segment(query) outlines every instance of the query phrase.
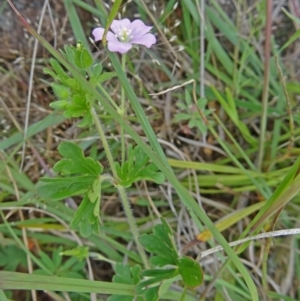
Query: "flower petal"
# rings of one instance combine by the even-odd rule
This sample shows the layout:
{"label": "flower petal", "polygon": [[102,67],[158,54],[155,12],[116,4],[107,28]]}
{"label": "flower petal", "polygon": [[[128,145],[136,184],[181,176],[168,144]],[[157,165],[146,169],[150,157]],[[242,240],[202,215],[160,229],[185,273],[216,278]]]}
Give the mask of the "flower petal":
{"label": "flower petal", "polygon": [[129,19],[125,18],[126,19],[118,20],[114,20],[111,25],[110,27],[112,31],[116,34],[117,34],[119,29],[123,29],[124,27],[129,28],[129,27],[131,23]]}
{"label": "flower petal", "polygon": [[131,34],[133,37],[133,39],[140,37],[144,35],[149,32],[152,28],[152,26],[147,26],[140,20],[134,20],[130,25],[130,29],[132,30]]}
{"label": "flower petal", "polygon": [[153,34],[149,33],[137,38],[133,38],[131,41],[131,43],[136,44],[140,44],[145,46],[149,48],[154,44],[156,43],[156,38]]}
{"label": "flower petal", "polygon": [[[94,40],[97,41],[102,40],[103,38],[103,36],[105,29],[103,28],[98,27],[100,28],[95,28],[92,32],[93,37],[94,35]],[[117,39],[113,33],[109,31],[107,33],[106,39],[107,37],[107,41]]]}
{"label": "flower petal", "polygon": [[107,34],[106,39],[107,37],[107,41],[113,41],[111,42],[118,41],[117,37],[112,32],[108,31]]}
{"label": "flower petal", "polygon": [[102,40],[104,31],[104,28],[97,27],[99,28],[95,28],[92,32],[93,37],[94,35],[94,40],[97,41]]}
{"label": "flower petal", "polygon": [[108,49],[112,52],[118,52],[122,54],[123,54],[129,51],[132,47],[131,43],[123,43],[119,41],[117,39],[113,41],[108,40]]}

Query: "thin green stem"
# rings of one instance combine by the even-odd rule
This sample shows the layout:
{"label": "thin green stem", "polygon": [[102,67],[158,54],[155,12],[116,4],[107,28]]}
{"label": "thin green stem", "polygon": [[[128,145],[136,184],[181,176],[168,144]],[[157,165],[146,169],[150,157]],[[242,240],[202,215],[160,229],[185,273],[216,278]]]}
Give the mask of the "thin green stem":
{"label": "thin green stem", "polygon": [[117,105],[111,97],[103,87],[103,86],[99,84],[97,87],[100,89],[101,93],[103,93],[103,94],[110,102],[114,108],[118,111],[119,111],[119,107]]}
{"label": "thin green stem", "polygon": [[115,187],[118,189],[122,202],[125,213],[131,230],[139,253],[144,264],[145,268],[150,268],[145,251],[139,241],[139,234],[138,229],[133,216],[129,201],[126,194],[125,190],[123,186],[119,185]]}
{"label": "thin green stem", "polygon": [[[124,164],[125,160],[126,153],[125,136],[124,128],[122,126],[120,131],[121,139],[121,147],[122,151],[121,158],[122,165]],[[125,108],[125,90],[122,84],[121,86],[121,107],[120,109],[123,120],[124,119],[126,115]],[[125,74],[126,74],[125,67],[126,69],[126,54],[122,55],[122,69]]]}
{"label": "thin green stem", "polygon": [[116,179],[118,178],[114,163],[110,149],[104,132],[102,126],[100,122],[97,114],[94,107],[91,107],[90,111],[94,121],[96,127],[100,136],[100,138],[102,142],[104,150],[108,159],[111,170],[114,177]]}
{"label": "thin green stem", "polygon": [[[126,195],[125,190],[123,186],[116,186],[120,194],[125,213],[131,229],[137,248],[145,267],[150,268],[145,251],[138,239],[139,235],[138,229],[136,225],[135,220],[132,214],[132,210],[131,210],[129,201]],[[125,131],[122,126],[120,131],[121,141],[121,159],[122,165],[124,164],[126,157]],[[124,120],[126,116],[125,101],[125,90],[122,84],[121,89],[121,97],[120,114]],[[122,55],[122,69],[125,74],[126,72],[126,55]]]}
{"label": "thin green stem", "polygon": [[[129,201],[128,200],[123,186],[117,185],[116,187],[120,194],[125,213],[136,244],[137,248],[145,267],[148,268],[150,267],[147,258],[146,254],[138,239],[139,237],[139,233],[131,210]],[[105,134],[94,107],[92,107],[91,112],[94,122],[99,133],[101,141],[102,141],[104,149],[106,153],[109,163],[111,169],[115,180],[117,177],[117,173],[115,168],[114,163]]]}

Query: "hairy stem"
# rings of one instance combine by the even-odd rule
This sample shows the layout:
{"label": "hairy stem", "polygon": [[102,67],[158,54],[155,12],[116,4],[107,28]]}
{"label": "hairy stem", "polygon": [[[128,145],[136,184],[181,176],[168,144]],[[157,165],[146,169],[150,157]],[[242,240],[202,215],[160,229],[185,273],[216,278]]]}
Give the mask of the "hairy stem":
{"label": "hairy stem", "polygon": [[[146,254],[143,248],[138,239],[139,237],[139,233],[131,210],[129,201],[127,198],[124,187],[118,184],[116,187],[118,189],[122,202],[125,213],[134,239],[137,246],[138,251],[145,267],[149,269],[149,265]],[[110,151],[106,137],[94,107],[92,107],[91,112],[94,122],[99,133],[105,151],[109,162],[109,164],[113,174],[114,180],[118,179],[111,152]]]}
{"label": "hairy stem", "polygon": [[112,98],[111,98],[109,94],[102,85],[99,85],[97,86],[101,92],[110,102],[114,108],[118,111],[119,111],[119,108]]}
{"label": "hairy stem", "polygon": [[132,214],[132,210],[131,210],[129,201],[125,192],[125,190],[123,186],[119,185],[115,187],[118,189],[122,202],[123,206],[129,225],[130,225],[130,229],[133,235],[137,248],[142,260],[145,267],[146,268],[150,268],[145,251],[139,241],[139,234],[137,226],[135,222],[135,220]]}
{"label": "hairy stem", "polygon": [[115,180],[118,179],[117,173],[115,167],[111,152],[106,138],[104,131],[100,122],[97,114],[94,107],[91,107],[90,111],[93,118],[93,120],[100,136],[100,138],[102,142],[104,150],[108,159],[109,164],[112,171],[113,177],[114,175]]}
{"label": "hairy stem", "polygon": [[[121,141],[121,148],[122,152],[121,155],[121,161],[122,165],[124,164],[126,155],[125,135],[124,129],[122,126],[120,131]],[[120,111],[123,119],[124,119],[126,114],[125,111],[125,91],[123,85],[121,85],[121,106]],[[122,69],[125,74],[126,60],[126,54],[122,55]]]}

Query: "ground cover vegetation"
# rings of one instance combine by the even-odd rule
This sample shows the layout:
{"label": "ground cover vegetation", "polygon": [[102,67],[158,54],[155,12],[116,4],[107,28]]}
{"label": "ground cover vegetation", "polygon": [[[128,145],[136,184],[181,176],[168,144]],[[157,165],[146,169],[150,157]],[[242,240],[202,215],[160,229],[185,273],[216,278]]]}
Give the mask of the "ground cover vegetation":
{"label": "ground cover vegetation", "polygon": [[300,78],[299,66],[300,7],[298,1],[217,1],[170,0],[166,1],[106,1],[94,0],[31,1],[3,1],[0,5],[0,28],[2,43],[0,51],[0,129],[0,300],[108,300],[112,301],[125,300],[300,300],[299,207],[300,198],[299,117]]}

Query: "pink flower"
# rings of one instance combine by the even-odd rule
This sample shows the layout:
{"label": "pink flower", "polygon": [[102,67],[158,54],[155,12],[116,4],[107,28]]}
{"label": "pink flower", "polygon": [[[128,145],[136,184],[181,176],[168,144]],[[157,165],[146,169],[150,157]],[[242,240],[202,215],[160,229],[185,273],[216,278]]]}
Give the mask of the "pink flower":
{"label": "pink flower", "polygon": [[[126,18],[121,20],[114,20],[111,25],[110,28],[113,32],[108,31],[106,38],[108,43],[108,49],[112,52],[118,52],[123,54],[127,52],[131,49],[133,44],[143,45],[149,48],[156,43],[156,39],[154,35],[148,32],[153,28],[151,26],[147,26],[140,20],[135,20],[131,23],[129,19]],[[103,39],[104,28],[99,27],[94,29],[92,33],[96,42]]]}

